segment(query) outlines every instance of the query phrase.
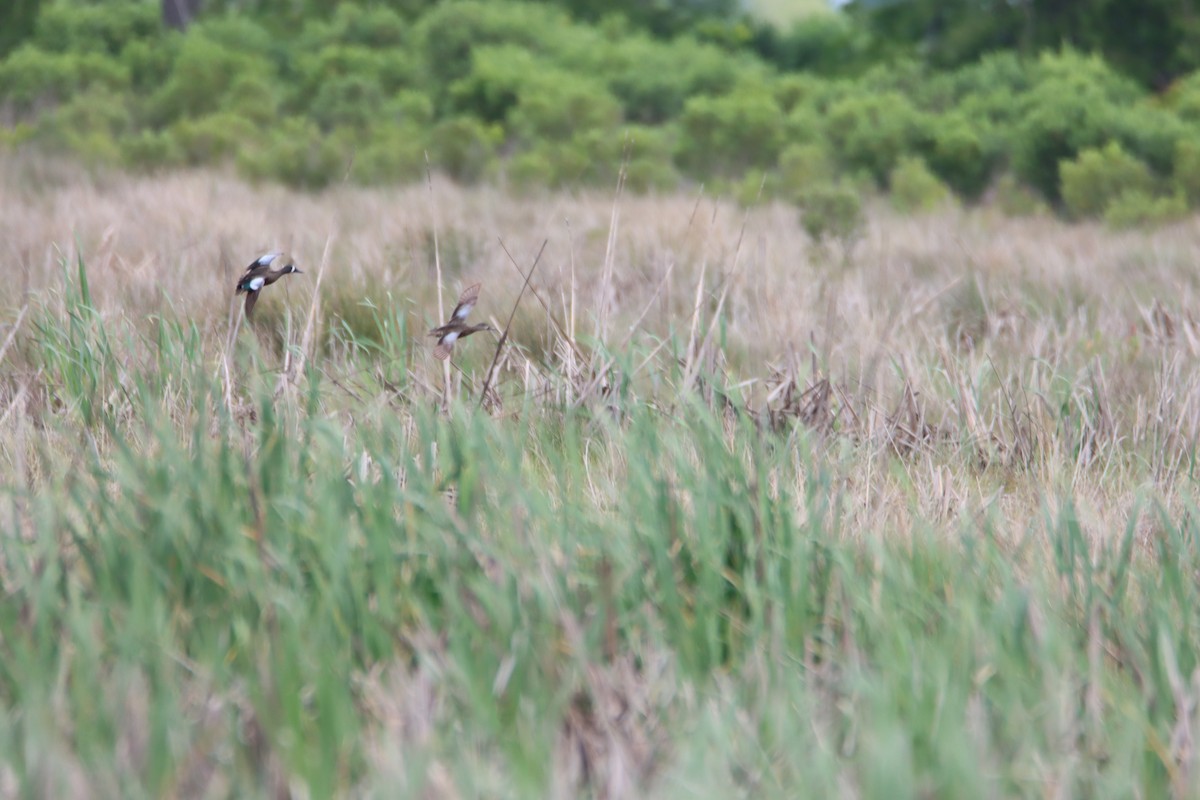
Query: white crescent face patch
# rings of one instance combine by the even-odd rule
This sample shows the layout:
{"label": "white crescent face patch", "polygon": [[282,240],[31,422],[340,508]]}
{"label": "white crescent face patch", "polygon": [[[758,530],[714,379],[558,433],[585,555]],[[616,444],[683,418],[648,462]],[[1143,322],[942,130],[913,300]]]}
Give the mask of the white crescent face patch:
{"label": "white crescent face patch", "polygon": [[259,291],[265,283],[265,278],[261,277],[256,277],[247,284],[247,289],[250,291]]}

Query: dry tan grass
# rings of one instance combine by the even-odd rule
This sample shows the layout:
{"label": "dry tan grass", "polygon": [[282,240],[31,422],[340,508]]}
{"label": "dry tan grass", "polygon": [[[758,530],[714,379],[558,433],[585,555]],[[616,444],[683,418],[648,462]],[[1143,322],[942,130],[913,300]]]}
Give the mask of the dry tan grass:
{"label": "dry tan grass", "polygon": [[[515,198],[494,189],[462,189],[443,180],[392,190],[336,189],[316,196],[251,186],[218,172],[176,173],[160,177],[86,176],[48,165],[0,164],[0,241],[5,242],[4,336],[21,308],[48,297],[60,283],[60,259],[82,251],[101,313],[138,322],[166,310],[196,322],[217,359],[228,329],[233,281],[247,262],[267,248],[289,249],[310,275],[281,281],[258,305],[269,321],[292,309],[293,341],[300,341],[323,253],[330,248],[321,284],[323,307],[339,296],[344,308],[363,292],[376,304],[399,303],[414,339],[439,320],[433,243],[436,226],[447,293],[476,280],[485,284],[476,316],[502,327],[521,287],[521,274],[545,240],[547,248],[511,330],[511,340],[529,356],[507,353],[497,401],[534,390],[551,403],[601,399],[619,376],[612,360],[594,351],[596,338],[614,352],[633,346],[634,383],[640,399],[665,405],[686,386],[780,428],[801,421],[844,458],[846,485],[856,499],[852,531],[907,530],[914,507],[953,535],[957,518],[984,513],[1002,515],[1016,531],[1038,519],[1044,489],[1069,487],[1093,516],[1089,529],[1119,532],[1134,490],[1150,485],[1170,502],[1200,430],[1200,388],[1193,365],[1200,348],[1196,220],[1151,233],[1119,233],[1042,218],[1009,219],[987,210],[953,210],[915,219],[873,208],[864,241],[846,259],[811,246],[792,207],[773,205],[749,210],[701,195],[552,194]],[[491,353],[484,337],[467,341],[468,369],[452,377],[463,393],[477,389]],[[412,379],[432,391],[442,383],[441,370],[426,350],[417,350]],[[355,394],[359,410],[380,408],[387,400]],[[337,359],[322,366],[337,380]]]}

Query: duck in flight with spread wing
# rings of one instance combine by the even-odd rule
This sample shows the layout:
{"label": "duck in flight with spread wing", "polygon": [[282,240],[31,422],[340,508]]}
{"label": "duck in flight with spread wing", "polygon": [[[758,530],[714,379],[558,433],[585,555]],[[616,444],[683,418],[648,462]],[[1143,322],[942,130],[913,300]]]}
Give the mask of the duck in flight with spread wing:
{"label": "duck in flight with spread wing", "polygon": [[438,337],[434,352],[435,359],[444,360],[448,358],[455,342],[474,333],[486,330],[491,331],[495,330],[489,323],[466,325],[466,319],[474,307],[478,299],[481,284],[476,283],[463,290],[455,307],[446,323],[430,331],[428,335]]}
{"label": "duck in flight with spread wing", "polygon": [[236,294],[246,293],[245,314],[249,318],[260,293],[264,287],[273,283],[288,274],[304,274],[295,265],[291,256],[282,252],[272,252],[261,256],[248,266],[236,285]]}

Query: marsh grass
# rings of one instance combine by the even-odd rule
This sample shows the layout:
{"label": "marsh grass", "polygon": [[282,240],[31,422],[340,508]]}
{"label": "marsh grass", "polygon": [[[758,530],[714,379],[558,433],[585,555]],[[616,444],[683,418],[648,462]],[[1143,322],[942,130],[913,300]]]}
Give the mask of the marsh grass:
{"label": "marsh grass", "polygon": [[[874,209],[865,239],[837,266],[813,251],[787,209],[740,210],[700,198],[552,197],[515,202],[486,190],[342,191],[294,198],[206,173],[8,192],[25,203],[0,224],[13,243],[0,382],[0,461],[3,465],[0,638],[0,793],[24,796],[597,796],[1027,796],[1197,796],[1194,737],[1200,705],[1200,557],[1192,466],[1200,420],[1193,285],[1187,278],[1190,225],[1147,238],[956,209],[910,221]],[[518,307],[487,403],[478,403],[496,340],[465,339],[446,374],[419,339],[438,314],[426,233],[436,222],[448,296],[473,279],[485,281],[477,316],[503,324]],[[251,252],[280,241],[313,273],[272,287],[249,326],[232,318],[220,251]],[[520,304],[521,275],[550,241]],[[195,228],[172,221],[186,203]]]}

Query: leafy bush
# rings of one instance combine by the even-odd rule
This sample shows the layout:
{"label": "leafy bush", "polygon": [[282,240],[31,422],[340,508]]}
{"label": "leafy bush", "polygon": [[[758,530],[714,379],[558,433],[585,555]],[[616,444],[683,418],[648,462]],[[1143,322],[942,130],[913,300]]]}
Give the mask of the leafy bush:
{"label": "leafy bush", "polygon": [[809,109],[815,114],[823,112],[836,97],[838,86],[834,81],[808,73],[782,75],[772,82],[771,88],[777,102],[783,111],[790,114],[794,110],[801,107]]}
{"label": "leafy bush", "polygon": [[118,164],[122,161],[118,138],[132,128],[132,116],[124,98],[103,88],[97,88],[77,95],[40,120],[38,126],[38,138],[51,147],[73,153],[87,164],[93,166]]}
{"label": "leafy bush", "polygon": [[1172,195],[1156,196],[1147,191],[1135,188],[1123,191],[1107,205],[1104,214],[1105,223],[1114,228],[1127,228],[1158,225],[1180,219],[1186,215],[1188,208],[1185,196],[1178,192]]}
{"label": "leafy bush", "polygon": [[1144,102],[1115,108],[1109,121],[1112,138],[1121,143],[1127,151],[1146,163],[1159,175],[1166,176],[1171,173],[1178,141],[1195,133],[1187,124],[1170,112]]}
{"label": "leafy bush", "polygon": [[409,125],[391,123],[372,126],[366,140],[354,150],[349,176],[360,185],[381,185],[414,181],[423,174],[425,166],[422,131]]}
{"label": "leafy bush", "polygon": [[866,170],[881,187],[885,185],[890,172],[904,155],[914,151],[924,135],[922,115],[905,96],[896,92],[877,94],[855,94],[838,101],[830,107],[827,118],[826,136],[845,167],[851,171]]}
{"label": "leafy bush", "polygon": [[1073,158],[1083,150],[1100,146],[1112,136],[1112,124],[1120,106],[1134,103],[1138,93],[1135,85],[1110,70],[1099,59],[1083,57],[1069,51],[1057,56],[1043,56],[1037,68],[1038,81],[1020,106],[1022,119],[1015,132],[1012,148],[1015,172],[1053,202],[1061,197],[1058,170],[1059,163]]}
{"label": "leafy bush", "polygon": [[460,116],[443,120],[434,127],[430,137],[430,156],[434,165],[456,180],[465,183],[473,183],[483,179],[494,171],[496,149],[503,140],[503,131],[498,126],[485,124],[470,116]]}
{"label": "leafy bush", "polygon": [[273,75],[273,69],[270,63],[256,52],[228,47],[203,35],[193,34],[183,38],[181,48],[169,77],[151,99],[151,116],[155,122],[164,123],[190,116],[200,116],[221,110],[231,90],[245,75]]}
{"label": "leafy bush", "polygon": [[258,129],[248,119],[230,112],[218,112],[213,114],[195,118],[182,119],[168,128],[169,136],[184,163],[194,166],[219,163],[253,142],[259,135]]}
{"label": "leafy bush", "polygon": [[786,196],[794,200],[800,198],[809,187],[816,185],[827,185],[835,179],[836,169],[831,156],[825,146],[810,144],[791,144],[784,149],[779,158],[778,177],[780,190]]}
{"label": "leafy bush", "polygon": [[957,113],[950,113],[933,120],[931,126],[931,141],[927,148],[927,164],[939,178],[964,197],[971,199],[978,197],[989,184],[999,159],[997,150],[985,134],[969,118]]}
{"label": "leafy bush", "polygon": [[562,141],[588,131],[613,131],[621,120],[621,109],[619,103],[602,84],[584,77],[554,70],[540,73],[537,78],[521,88],[510,121],[512,132],[524,142],[549,141]]}
{"label": "leafy bush", "polygon": [[[55,149],[80,147],[96,159],[148,167],[219,162],[246,145],[242,169],[260,178],[284,173],[292,184],[317,186],[346,170],[355,181],[408,180],[423,147],[457,180],[471,181],[502,172],[502,158],[516,186],[543,178],[556,185],[609,184],[623,162],[631,189],[668,187],[685,174],[746,197],[766,180],[766,195],[794,199],[808,184],[867,179],[884,188],[895,174],[929,185],[929,172],[966,200],[978,198],[1002,167],[1052,201],[1062,200],[1059,165],[1112,141],[1200,205],[1196,157],[1182,142],[1195,138],[1200,112],[1200,77],[1185,78],[1155,99],[1099,59],[1066,49],[1029,59],[1012,52],[993,53],[954,71],[936,71],[912,51],[867,57],[865,30],[851,15],[808,16],[787,33],[770,32],[736,19],[708,19],[663,40],[599,0],[570,4],[587,10],[580,19],[563,12],[562,0],[386,0],[370,2],[206,0],[206,14],[184,32],[163,30],[157,5],[146,0],[46,0],[25,32],[24,44],[0,59],[0,121],[23,132],[4,134],[10,142],[45,133]],[[99,132],[65,131],[63,119],[103,116],[84,107],[105,91],[124,118],[117,126],[100,119]],[[754,51],[784,67],[823,70],[777,74]],[[87,93],[94,98],[53,119],[55,110]],[[629,125],[636,145],[626,161],[624,125]],[[278,132],[281,118],[298,140],[290,145]],[[655,14],[633,0],[638,20]]]}
{"label": "leafy bush", "polygon": [[140,93],[148,93],[161,87],[165,75],[168,75],[173,67],[179,46],[179,35],[173,32],[158,38],[132,41],[120,52],[119,61],[128,72],[133,89]]}
{"label": "leafy bush", "polygon": [[630,125],[623,129],[620,136],[621,158],[626,160],[626,187],[634,192],[669,189],[679,184],[680,176],[672,163],[673,141],[673,132],[670,128]]}
{"label": "leafy bush", "polygon": [[481,48],[476,52],[469,72],[450,86],[447,94],[450,109],[476,116],[489,123],[507,124],[509,114],[516,105],[523,89],[527,88],[541,71],[550,67],[536,58],[532,54],[520,48],[506,47]]}
{"label": "leafy bush", "polygon": [[770,42],[760,46],[760,52],[765,48],[772,62],[787,70],[819,72],[826,75],[845,74],[858,68],[865,63],[872,44],[868,31],[844,14],[806,14],[799,18],[785,34],[773,36]]}
{"label": "leafy bush", "polygon": [[608,76],[608,86],[622,103],[626,119],[645,124],[658,124],[679,116],[689,97],[722,95],[727,93],[740,81],[750,81],[756,78],[745,64],[719,48],[684,38],[666,44],[641,36],[633,36],[610,46],[603,62],[595,65],[600,74]]}
{"label": "leafy bush", "polygon": [[733,176],[753,167],[766,167],[775,163],[784,142],[782,115],[774,98],[765,92],[740,92],[721,97],[695,97],[687,102],[680,120],[680,136],[676,152],[677,163],[686,171],[697,176]]}
{"label": "leafy bush", "polygon": [[143,130],[121,139],[119,143],[122,163],[134,169],[149,170],[180,165],[185,162],[185,155],[178,141],[171,135],[164,131]]}
{"label": "leafy bush", "polygon": [[334,5],[333,16],[328,20],[308,20],[300,38],[304,50],[316,50],[326,45],[339,44],[384,49],[390,52],[395,52],[410,45],[410,28],[405,19],[393,9],[383,5],[362,6],[354,2],[339,2]]}
{"label": "leafy bush", "polygon": [[157,4],[117,0],[103,3],[60,2],[44,4],[38,17],[32,43],[45,51],[67,53],[99,53],[116,57],[129,43],[155,38],[161,29],[160,12]]}
{"label": "leafy bush", "polygon": [[249,178],[259,180],[274,180],[291,187],[311,190],[322,188],[342,177],[348,166],[350,159],[344,136],[323,134],[313,122],[298,117],[289,117],[280,121],[268,132],[256,137],[254,146],[238,150],[237,159],[238,170]]}
{"label": "leafy bush", "polygon": [[508,176],[513,185],[519,188],[528,189],[538,186],[563,187],[583,185],[615,185],[622,161],[622,138],[618,132],[589,131],[566,141],[541,140],[530,149],[515,156],[509,167]]}
{"label": "leafy bush", "polygon": [[831,239],[839,242],[845,247],[849,247],[861,235],[865,221],[859,192],[844,183],[826,183],[807,187],[800,194],[797,201],[801,211],[801,224],[814,243],[821,244]]}
{"label": "leafy bush", "polygon": [[413,39],[436,87],[444,90],[468,75],[473,67],[476,50],[491,45],[514,45],[533,54],[550,46],[572,26],[568,17],[561,11],[545,5],[452,0],[438,4],[420,18],[413,33]]}
{"label": "leafy bush", "polygon": [[417,67],[413,60],[405,51],[396,49],[379,50],[360,45],[339,43],[322,47],[314,57],[304,59],[298,66],[299,75],[298,86],[301,96],[301,106],[315,99],[328,84],[353,79],[372,81],[384,92],[389,94],[402,88],[414,85],[417,79]]}
{"label": "leafy bush", "polygon": [[118,62],[97,53],[61,54],[47,52],[27,44],[15,50],[0,65],[0,102],[18,117],[30,116],[58,105],[79,92],[94,89],[103,89],[115,92],[122,91],[130,85],[129,73]]}
{"label": "leafy bush", "polygon": [[1200,121],[1200,72],[1194,72],[1176,82],[1163,97],[1167,108],[1173,112],[1179,118],[1193,124]]}
{"label": "leafy bush", "polygon": [[369,75],[353,74],[331,78],[322,84],[311,105],[311,117],[326,131],[340,126],[347,126],[360,129],[366,129],[378,113],[384,102],[384,90],[377,80]]}
{"label": "leafy bush", "polygon": [[893,207],[902,212],[928,211],[946,203],[951,197],[950,190],[926,165],[919,157],[903,157],[889,176],[890,199]]}
{"label": "leafy bush", "polygon": [[1044,200],[1034,191],[1020,182],[1010,173],[1005,173],[996,183],[992,193],[993,199],[997,207],[1005,214],[1013,217],[1032,216],[1047,212],[1047,206]]}
{"label": "leafy bush", "polygon": [[1152,194],[1155,181],[1150,169],[1142,162],[1128,153],[1115,141],[1102,148],[1082,151],[1076,159],[1061,164],[1062,194],[1067,211],[1076,218],[1100,216],[1117,197],[1125,192]]}
{"label": "leafy bush", "polygon": [[1200,206],[1200,142],[1192,138],[1185,138],[1177,141],[1174,160],[1173,181],[1175,190],[1182,193],[1192,207]]}

